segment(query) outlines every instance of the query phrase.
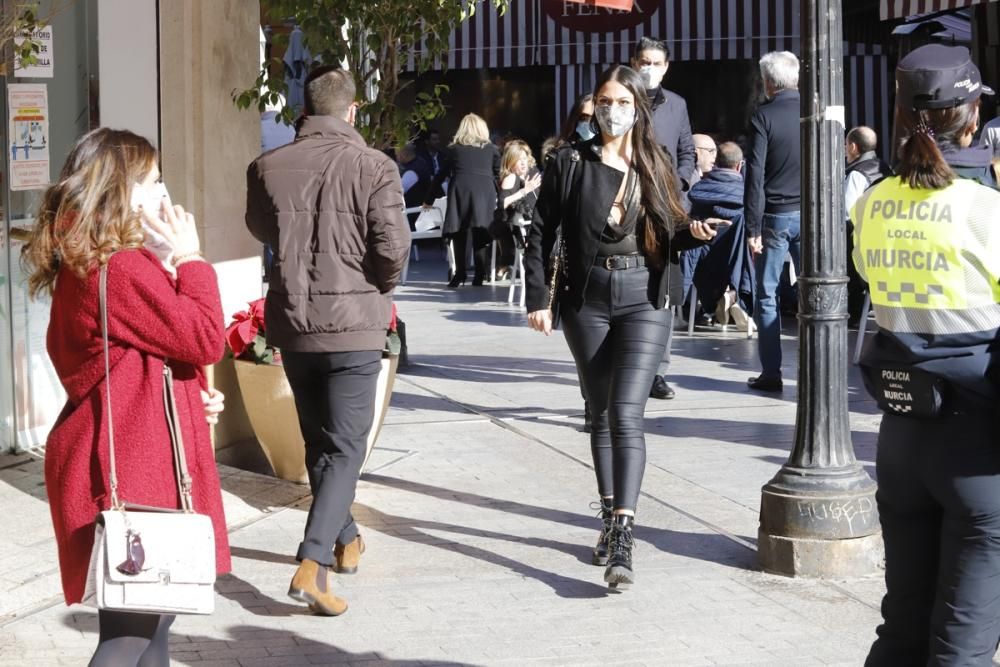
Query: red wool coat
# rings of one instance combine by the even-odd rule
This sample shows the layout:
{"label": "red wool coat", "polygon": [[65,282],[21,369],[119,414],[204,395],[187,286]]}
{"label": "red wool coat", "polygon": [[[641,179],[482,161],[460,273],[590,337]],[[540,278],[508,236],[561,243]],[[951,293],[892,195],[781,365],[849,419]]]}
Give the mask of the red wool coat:
{"label": "red wool coat", "polygon": [[[123,502],[173,508],[180,507],[162,395],[162,369],[169,358],[188,466],[193,479],[195,511],[211,516],[215,531],[217,572],[229,572],[231,564],[219,479],[199,391],[207,385],[202,366],[220,361],[224,351],[223,317],[215,272],[208,263],[193,260],[178,267],[176,280],[168,274],[153,255],[142,249],[114,253],[108,270],[108,299],[112,402],[119,495]],[[69,398],[46,442],[45,478],[56,537],[64,595],[68,605],[82,600],[98,512],[110,507],[107,416],[104,367],[96,269],[83,279],[64,267],[55,283],[46,348]]]}

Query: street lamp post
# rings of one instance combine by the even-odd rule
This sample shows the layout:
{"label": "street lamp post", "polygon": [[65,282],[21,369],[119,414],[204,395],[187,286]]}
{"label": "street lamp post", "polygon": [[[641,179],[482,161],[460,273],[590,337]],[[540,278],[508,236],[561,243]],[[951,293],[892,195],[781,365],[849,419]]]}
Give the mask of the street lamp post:
{"label": "street lamp post", "polygon": [[799,391],[794,446],[787,462],[762,491],[759,536],[759,562],[764,571],[792,576],[827,577],[860,575],[875,571],[882,562],[882,547],[873,481],[856,460],[851,441],[847,402],[848,384],[846,233],[843,211],[844,127],[841,0],[801,0],[802,71],[800,76],[802,157],[802,275],[798,277],[799,301]]}

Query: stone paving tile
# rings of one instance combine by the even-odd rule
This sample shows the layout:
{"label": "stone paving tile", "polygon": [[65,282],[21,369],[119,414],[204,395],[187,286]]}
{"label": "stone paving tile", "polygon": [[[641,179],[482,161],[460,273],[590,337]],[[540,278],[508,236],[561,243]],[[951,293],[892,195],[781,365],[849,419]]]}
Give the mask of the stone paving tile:
{"label": "stone paving tile", "polygon": [[[636,534],[637,585],[624,593],[610,593],[588,557],[598,524],[590,505],[595,491],[587,437],[580,433],[581,401],[571,360],[560,335],[547,339],[525,329],[521,310],[496,302],[507,295],[504,287],[444,291],[427,277],[441,267],[426,261],[411,268],[411,281],[398,299],[415,365],[397,381],[397,391],[373,460],[359,486],[354,512],[369,545],[357,575],[335,577],[337,590],[349,600],[349,612],[338,618],[319,618],[285,596],[307,512],[297,503],[307,489],[224,467],[235,572],[219,579],[217,612],[209,617],[181,617],[172,628],[173,665],[244,667],[280,665],[599,665],[859,665],[873,636],[882,584],[878,577],[839,582],[789,580],[757,573],[755,546],[760,488],[788,457],[795,414],[793,337],[784,340],[787,388],[780,397],[750,395],[742,385],[755,369],[755,343],[735,333],[676,337],[671,380],[679,390],[675,401],[652,401],[647,412],[649,454]],[[4,625],[12,579],[1,572],[0,665],[85,663],[97,639],[94,611],[54,605]],[[48,518],[33,462],[5,476],[0,457],[0,498],[30,509],[24,548],[46,549]],[[852,372],[851,419],[860,460],[871,463],[878,420]],[[28,551],[0,546],[0,565]]]}

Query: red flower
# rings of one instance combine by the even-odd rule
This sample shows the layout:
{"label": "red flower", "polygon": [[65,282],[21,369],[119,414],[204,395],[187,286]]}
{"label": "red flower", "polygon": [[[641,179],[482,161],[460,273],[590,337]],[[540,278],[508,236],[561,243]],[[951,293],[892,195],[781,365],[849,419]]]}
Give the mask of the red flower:
{"label": "red flower", "polygon": [[260,299],[248,304],[250,310],[237,312],[233,317],[233,321],[227,328],[225,334],[227,342],[235,357],[239,359],[247,347],[251,345],[259,333],[264,333],[264,299]]}
{"label": "red flower", "polygon": [[388,331],[393,332],[397,332],[397,308],[395,303],[392,304],[391,318],[388,327]]}

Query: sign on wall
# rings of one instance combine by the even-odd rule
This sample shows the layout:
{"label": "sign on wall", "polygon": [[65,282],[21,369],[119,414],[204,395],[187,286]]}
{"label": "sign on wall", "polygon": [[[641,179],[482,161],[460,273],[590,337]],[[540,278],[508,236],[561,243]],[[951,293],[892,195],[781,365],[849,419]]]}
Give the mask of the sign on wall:
{"label": "sign on wall", "polygon": [[542,7],[545,13],[559,25],[575,30],[586,32],[598,32],[602,33],[632,28],[649,19],[651,13],[655,12],[661,3],[657,0],[542,0]]}
{"label": "sign on wall", "polygon": [[8,84],[8,93],[9,131],[8,135],[9,143],[7,147],[10,169],[10,187],[13,191],[43,189],[50,183],[48,105],[46,84]]}
{"label": "sign on wall", "polygon": [[[23,66],[19,58],[16,62],[14,76],[26,78],[50,78],[54,77],[52,26],[41,26],[31,33],[31,39],[40,45],[35,64]],[[19,36],[14,38],[14,43],[19,46],[27,37]]]}

